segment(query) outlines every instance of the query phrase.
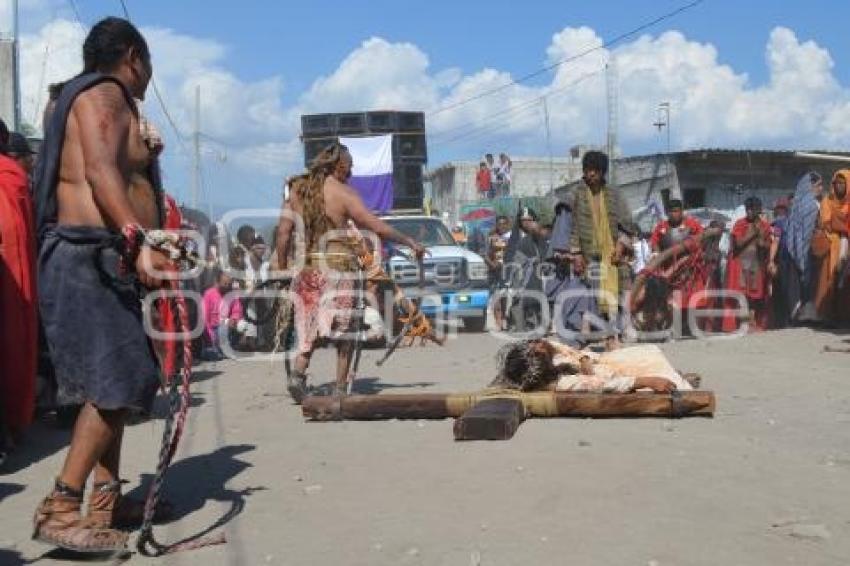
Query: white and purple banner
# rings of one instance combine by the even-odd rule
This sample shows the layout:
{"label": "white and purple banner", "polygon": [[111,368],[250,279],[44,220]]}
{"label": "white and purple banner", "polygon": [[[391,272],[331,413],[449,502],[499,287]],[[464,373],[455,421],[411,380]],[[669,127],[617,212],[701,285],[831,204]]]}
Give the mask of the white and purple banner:
{"label": "white and purple banner", "polygon": [[350,138],[341,137],[339,141],[348,148],[353,160],[353,169],[349,184],[358,191],[366,206],[371,210],[382,213],[391,210],[393,206],[393,171],[392,148],[392,135]]}

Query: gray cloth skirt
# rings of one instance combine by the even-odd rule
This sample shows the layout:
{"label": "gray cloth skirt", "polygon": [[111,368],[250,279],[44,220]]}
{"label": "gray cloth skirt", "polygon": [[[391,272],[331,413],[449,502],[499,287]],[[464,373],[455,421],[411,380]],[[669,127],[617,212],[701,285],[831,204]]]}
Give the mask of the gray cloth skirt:
{"label": "gray cloth skirt", "polygon": [[139,286],[132,280],[119,278],[117,272],[119,255],[115,247],[116,233],[103,228],[55,226],[45,232],[40,248],[38,262],[39,307],[58,386],[58,401],[62,406],[89,402],[104,410],[127,409],[149,413],[160,382],[160,372],[157,360],[143,325]]}

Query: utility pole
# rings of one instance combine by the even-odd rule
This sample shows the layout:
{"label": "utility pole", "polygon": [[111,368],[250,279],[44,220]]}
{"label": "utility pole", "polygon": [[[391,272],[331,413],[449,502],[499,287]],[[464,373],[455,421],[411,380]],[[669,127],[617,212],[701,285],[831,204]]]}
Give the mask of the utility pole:
{"label": "utility pole", "polygon": [[20,115],[19,53],[18,24],[18,0],[5,0],[5,10],[0,11],[0,14],[6,14],[10,15],[11,29],[0,28],[0,118],[4,119],[8,127],[14,131],[20,131],[21,120]]}
{"label": "utility pole", "polygon": [[541,97],[544,116],[544,121],[545,127],[547,148],[549,161],[549,169],[550,191],[554,190],[554,178],[553,155],[551,141],[550,121],[549,118],[548,106],[546,96]]}
{"label": "utility pole", "polygon": [[616,61],[613,54],[606,66],[606,82],[607,108],[608,118],[606,147],[610,162],[608,183],[612,185],[616,185],[616,164],[615,160],[617,148],[618,126],[618,100],[619,88]]}
{"label": "utility pole", "polygon": [[[657,127],[659,131],[663,128],[666,128],[666,133],[667,153],[671,153],[671,134],[670,130],[671,114],[671,106],[670,102],[663,102],[658,105],[659,115],[657,121],[653,125]],[[661,118],[661,113],[664,113],[664,119]]]}
{"label": "utility pole", "polygon": [[194,121],[193,142],[193,161],[192,192],[191,205],[193,209],[198,209],[199,203],[201,176],[201,159],[200,136],[200,100],[201,92],[200,85],[196,85],[195,96]]}

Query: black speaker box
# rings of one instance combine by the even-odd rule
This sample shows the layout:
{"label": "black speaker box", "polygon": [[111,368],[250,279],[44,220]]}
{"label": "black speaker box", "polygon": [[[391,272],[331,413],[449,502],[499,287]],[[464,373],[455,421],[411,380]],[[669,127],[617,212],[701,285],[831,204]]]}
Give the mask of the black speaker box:
{"label": "black speaker box", "polygon": [[424,132],[425,128],[424,114],[420,112],[397,112],[397,131],[404,132]]}
{"label": "black speaker box", "polygon": [[332,135],[334,132],[335,124],[334,115],[330,114],[317,114],[315,115],[304,115],[301,117],[302,129],[303,138]]}
{"label": "black speaker box", "polygon": [[363,113],[350,113],[346,114],[338,114],[336,117],[336,129],[335,133],[342,136],[349,135],[363,134],[367,133],[366,126],[366,115]]}
{"label": "black speaker box", "polygon": [[308,166],[319,153],[333,143],[337,141],[337,137],[323,137],[325,138],[309,139],[304,139],[305,165]]}
{"label": "black speaker box", "polygon": [[410,134],[396,133],[393,140],[394,144],[393,153],[395,159],[414,160],[423,162],[427,162],[427,143],[425,133]]}
{"label": "black speaker box", "polygon": [[397,122],[397,113],[389,111],[373,111],[366,114],[366,124],[368,132],[373,133],[390,133],[396,130]]}

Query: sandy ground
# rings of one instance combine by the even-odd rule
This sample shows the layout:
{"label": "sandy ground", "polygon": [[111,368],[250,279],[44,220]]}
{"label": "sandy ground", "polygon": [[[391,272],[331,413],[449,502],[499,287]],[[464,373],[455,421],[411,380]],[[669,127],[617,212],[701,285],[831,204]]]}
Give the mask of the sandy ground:
{"label": "sandy ground", "polygon": [[[179,511],[177,520],[156,530],[157,537],[170,542],[209,528],[226,533],[229,543],[154,561],[133,554],[131,564],[430,565],[583,565],[850,564],[850,355],[820,353],[823,344],[840,344],[841,336],[795,329],[724,341],[683,341],[663,346],[677,367],[704,374],[704,386],[717,392],[718,412],[714,420],[528,420],[510,442],[454,443],[451,421],[305,423],[283,392],[282,369],[267,362],[226,362],[199,368],[189,429],[166,485]],[[374,365],[378,352],[366,353],[362,388],[379,393],[470,390],[483,386],[493,374],[496,340],[484,334],[462,334],[446,346],[403,350],[379,371]],[[29,540],[31,514],[60,465],[66,435],[40,424],[30,435],[30,447],[16,455],[11,473],[0,477],[0,564],[40,559],[37,564],[68,563],[67,558]],[[134,488],[152,469],[163,422],[159,419],[129,428],[125,444],[124,472]],[[315,358],[314,376],[330,376],[334,356],[325,351]]]}

